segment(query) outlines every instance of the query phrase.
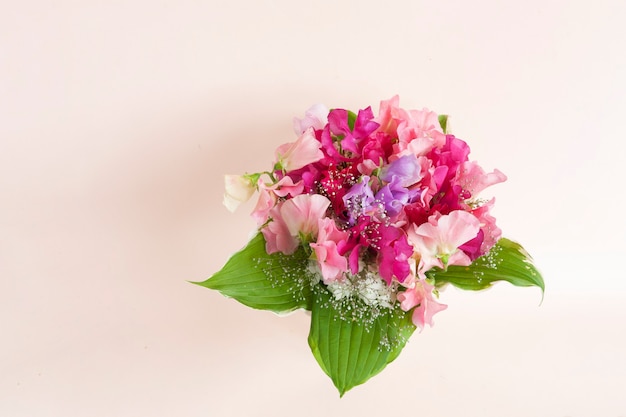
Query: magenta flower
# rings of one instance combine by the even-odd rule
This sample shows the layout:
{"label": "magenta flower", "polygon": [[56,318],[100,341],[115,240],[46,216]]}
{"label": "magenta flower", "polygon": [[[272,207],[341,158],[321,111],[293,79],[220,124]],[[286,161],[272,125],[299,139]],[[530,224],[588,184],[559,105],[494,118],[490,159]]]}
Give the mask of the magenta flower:
{"label": "magenta flower", "polygon": [[353,130],[348,126],[348,114],[346,110],[340,109],[332,110],[329,115],[330,132],[334,135],[341,137],[341,145],[342,149],[350,151],[355,157],[361,155],[364,144],[368,141],[369,137],[380,125],[373,120],[373,114],[370,107],[359,111],[356,118]]}
{"label": "magenta flower", "polygon": [[394,277],[399,282],[403,282],[410,273],[410,269],[409,260],[413,253],[413,247],[408,243],[407,238],[402,230],[391,226],[380,225],[379,230],[380,234],[379,251],[379,272],[382,278],[390,285]]}
{"label": "magenta flower", "polygon": [[344,197],[356,180],[354,179],[357,177],[354,165],[348,164],[342,170],[333,164],[334,165],[329,166],[318,183],[319,185],[317,191],[329,198],[333,210],[337,216],[341,216],[345,208],[344,203]]}

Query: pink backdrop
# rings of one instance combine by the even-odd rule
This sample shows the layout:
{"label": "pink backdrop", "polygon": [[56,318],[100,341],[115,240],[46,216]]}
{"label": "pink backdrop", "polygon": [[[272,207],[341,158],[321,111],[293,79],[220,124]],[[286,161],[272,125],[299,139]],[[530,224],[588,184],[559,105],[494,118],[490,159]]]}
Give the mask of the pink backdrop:
{"label": "pink backdrop", "polygon": [[[0,1],[0,416],[289,416],[402,415],[483,417],[520,416],[626,416],[626,302],[626,287],[621,264],[625,256],[623,114],[626,104],[625,5],[618,1],[571,2],[552,0],[522,2],[421,0],[318,2],[275,0],[233,2],[87,1]],[[436,317],[436,327],[414,335],[402,355],[381,374],[340,400],[331,382],[317,366],[306,343],[309,316],[299,312],[283,318],[250,309],[187,282],[205,279],[221,267],[230,254],[242,247],[255,224],[248,216],[251,203],[232,215],[222,205],[222,174],[266,170],[277,145],[293,139],[290,120],[315,103],[359,109],[398,93],[404,106],[450,113],[452,131],[472,146],[472,157],[489,170],[498,167],[510,180],[490,190],[498,198],[494,212],[505,235],[521,242],[534,256],[548,283],[543,305],[539,290],[513,288],[504,283],[478,295],[447,289],[440,299],[450,307]]]}

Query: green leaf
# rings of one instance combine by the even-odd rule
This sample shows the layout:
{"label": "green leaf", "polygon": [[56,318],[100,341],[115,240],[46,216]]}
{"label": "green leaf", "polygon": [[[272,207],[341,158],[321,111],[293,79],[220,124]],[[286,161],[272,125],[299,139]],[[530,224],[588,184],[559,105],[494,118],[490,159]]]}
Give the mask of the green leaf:
{"label": "green leaf", "polygon": [[438,118],[439,122],[444,133],[448,133],[447,129],[448,119],[448,115],[439,115]]}
{"label": "green leaf", "polygon": [[359,300],[351,299],[338,301],[320,284],[313,292],[313,301],[310,332],[308,341],[314,356],[323,370],[332,380],[341,396],[355,386],[362,384],[381,371],[399,355],[415,328],[411,320],[411,314],[401,310],[397,304],[393,310],[383,307],[374,308]]}
{"label": "green leaf", "polygon": [[477,259],[469,266],[449,266],[446,271],[439,270],[431,274],[438,286],[448,283],[465,290],[481,290],[489,287],[496,281],[507,281],[513,285],[522,287],[535,286],[539,287],[543,292],[545,288],[544,281],[540,273],[534,264],[531,257],[521,245],[505,238],[501,238],[487,254]]}
{"label": "green leaf", "polygon": [[268,255],[265,250],[265,241],[262,234],[258,233],[248,244],[245,248],[233,255],[222,269],[207,280],[196,284],[219,291],[224,295],[235,299],[243,304],[256,309],[269,310],[278,313],[285,313],[301,308],[311,309],[311,282],[307,272],[308,257],[301,247],[294,255],[286,256],[280,253]]}
{"label": "green leaf", "polygon": [[347,114],[348,120],[347,120],[350,130],[354,130],[355,123],[357,118],[357,114],[349,110],[348,109]]}

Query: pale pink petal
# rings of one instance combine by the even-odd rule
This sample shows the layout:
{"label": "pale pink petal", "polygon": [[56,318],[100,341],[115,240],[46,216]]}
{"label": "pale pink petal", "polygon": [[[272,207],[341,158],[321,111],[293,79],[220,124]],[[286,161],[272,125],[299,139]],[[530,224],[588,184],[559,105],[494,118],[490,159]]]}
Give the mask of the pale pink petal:
{"label": "pale pink petal", "polygon": [[286,197],[290,195],[294,197],[302,193],[304,186],[303,182],[301,180],[294,184],[292,179],[288,176],[285,176],[275,184],[271,185],[266,184],[262,179],[259,179],[257,186],[259,190],[259,197],[256,205],[251,215],[256,221],[259,226],[267,222],[269,210],[274,207],[279,198],[276,197]]}
{"label": "pale pink petal", "polygon": [[446,135],[442,132],[433,129],[429,131],[420,132],[421,136],[419,136],[406,142],[407,143],[406,148],[410,153],[417,156],[424,156],[434,148],[442,147],[445,143],[446,139]]}
{"label": "pale pink petal", "polygon": [[328,122],[327,120],[329,109],[321,104],[315,104],[306,111],[304,119],[294,118],[293,122],[294,132],[299,136],[310,128],[317,130],[323,129]]}
{"label": "pale pink petal", "polygon": [[316,194],[302,194],[284,202],[281,207],[281,216],[285,223],[289,231],[292,236],[297,236],[301,233],[306,235],[317,236],[318,230],[318,220],[325,216],[326,211],[330,204],[330,200],[322,195]]}
{"label": "pale pink petal", "polygon": [[398,123],[397,119],[394,116],[396,115],[399,104],[399,97],[397,94],[388,100],[381,101],[379,108],[379,116],[374,120],[380,124],[379,130],[388,134],[395,137]]}
{"label": "pale pink petal", "polygon": [[475,216],[470,213],[460,210],[456,210],[448,214],[439,218],[437,227],[439,231],[440,247],[440,253],[452,254],[459,246],[474,238],[477,234],[480,227],[480,222]]}
{"label": "pale pink petal", "polygon": [[401,308],[405,311],[410,311],[413,307],[412,322],[422,331],[427,323],[431,328],[434,324],[433,317],[437,312],[447,309],[447,305],[439,303],[433,296],[434,287],[424,280],[416,280],[411,288],[407,288],[404,292],[399,293],[397,297],[401,304]]}
{"label": "pale pink petal", "polygon": [[311,246],[315,253],[316,258],[320,267],[324,283],[328,284],[337,280],[340,279],[344,272],[346,272],[348,267],[347,259],[339,254],[336,243],[331,241],[327,241],[322,244],[312,243]]}
{"label": "pale pink petal", "polygon": [[325,216],[324,218],[319,218],[318,222],[318,226],[319,232],[317,238],[317,242],[333,241],[333,242],[337,243],[348,240],[349,233],[342,230],[338,229],[334,220]]}
{"label": "pale pink petal", "polygon": [[290,234],[286,225],[280,215],[279,207],[274,207],[269,213],[272,220],[264,227],[261,230],[264,236],[266,243],[266,252],[269,254],[277,252],[281,252],[287,255],[293,254],[299,245],[298,239]]}
{"label": "pale pink petal", "polygon": [[483,190],[489,186],[506,181],[507,177],[500,171],[496,169],[492,173],[487,173],[475,162],[468,161],[463,163],[459,171],[457,178],[458,183],[466,190],[470,192],[472,196],[476,196]]}
{"label": "pale pink petal", "polygon": [[407,232],[408,238],[420,260],[418,267],[418,275],[423,279],[426,271],[435,266],[444,268],[448,265],[468,265],[469,258],[463,252],[458,250],[459,246],[476,237],[480,228],[480,222],[473,214],[460,210],[455,210],[449,214],[439,216],[435,215],[430,217],[428,222],[418,226],[414,225]]}
{"label": "pale pink petal", "polygon": [[490,214],[490,210],[493,206],[495,202],[495,198],[492,198],[489,202],[485,203],[473,210],[472,213],[479,219],[484,235],[484,239],[480,250],[483,254],[488,252],[500,238],[502,234],[501,229],[496,224],[496,219]]}
{"label": "pale pink petal", "polygon": [[274,185],[271,188],[277,196],[282,197],[286,197],[290,195],[294,197],[302,193],[304,189],[304,182],[301,180],[294,184],[292,178],[288,176],[285,176]]}
{"label": "pale pink petal", "polygon": [[270,187],[268,187],[260,178],[258,182],[259,196],[256,206],[252,212],[251,215],[255,220],[259,226],[263,224],[267,221],[269,215],[269,211],[274,207],[277,201],[277,196]]}
{"label": "pale pink petal", "polygon": [[314,251],[321,270],[324,281],[327,284],[341,278],[344,272],[348,271],[348,263],[346,258],[339,254],[338,245],[344,245],[350,234],[338,229],[333,219],[326,217],[318,219],[318,226],[319,232],[315,243],[309,244]]}
{"label": "pale pink petal", "polygon": [[316,138],[313,129],[309,128],[294,142],[281,145],[276,149],[276,158],[283,170],[287,172],[299,169],[307,165],[318,161],[324,157],[321,147],[321,143]]}

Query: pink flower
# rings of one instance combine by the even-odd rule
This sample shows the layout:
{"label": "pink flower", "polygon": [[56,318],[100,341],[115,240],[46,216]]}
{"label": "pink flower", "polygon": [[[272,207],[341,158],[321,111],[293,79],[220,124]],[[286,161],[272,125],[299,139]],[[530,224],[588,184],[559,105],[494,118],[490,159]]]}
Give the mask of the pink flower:
{"label": "pink flower", "polygon": [[320,218],[318,224],[319,231],[316,242],[309,244],[314,251],[322,273],[324,283],[328,284],[341,278],[343,273],[348,270],[348,265],[347,260],[344,256],[340,255],[339,248],[345,245],[350,233],[337,229],[334,219],[328,218]]}
{"label": "pink flower", "polygon": [[328,121],[327,118],[329,111],[324,105],[320,104],[316,104],[309,108],[305,113],[304,119],[294,118],[293,123],[295,133],[299,136],[303,134],[307,129],[312,128],[316,130],[320,130],[324,128]]}
{"label": "pink flower", "polygon": [[493,198],[488,202],[483,204],[476,209],[472,210],[472,214],[478,218],[481,225],[481,229],[484,233],[484,239],[481,245],[480,252],[483,254],[487,253],[495,244],[500,238],[502,233],[500,228],[496,224],[496,219],[490,214],[490,210],[493,206],[495,202],[495,198]]}
{"label": "pink flower", "polygon": [[267,187],[263,181],[259,180],[258,184],[259,188],[259,197],[256,205],[254,209],[251,214],[251,217],[253,217],[259,226],[263,224],[267,221],[269,214],[270,210],[275,206],[277,201],[277,197],[271,188]]}
{"label": "pink flower", "polygon": [[234,212],[239,205],[249,200],[256,189],[255,185],[252,180],[251,176],[245,175],[225,175],[225,191],[223,203],[229,211]]}
{"label": "pink flower", "polygon": [[380,107],[379,116],[374,120],[380,124],[380,131],[384,132],[393,137],[398,138],[398,142],[394,147],[395,157],[411,154],[418,156],[424,155],[434,148],[442,146],[445,142],[445,135],[442,130],[436,113],[427,109],[419,110],[412,110],[408,111],[399,107],[399,97],[396,95],[390,99],[381,102]]}
{"label": "pink flower", "polygon": [[301,180],[294,184],[293,180],[289,176],[285,176],[275,184],[271,185],[267,185],[263,180],[259,179],[257,186],[259,190],[259,197],[256,205],[251,215],[256,221],[258,225],[264,224],[267,220],[270,209],[276,204],[278,197],[286,197],[290,195],[294,197],[302,193],[304,188],[303,182]]}
{"label": "pink flower", "polygon": [[266,249],[267,253],[273,253],[279,251],[287,255],[294,253],[301,239],[305,239],[304,243],[318,235],[318,220],[324,217],[330,202],[327,198],[321,195],[316,195],[302,194],[278,204],[268,211],[271,219],[267,226],[262,229],[263,234],[266,239]]}
{"label": "pink flower", "polygon": [[280,206],[276,206],[269,211],[269,215],[271,220],[266,226],[261,229],[266,242],[266,252],[270,254],[277,252],[281,252],[286,255],[294,254],[299,244],[298,239],[290,234],[289,230],[282,218],[280,212]]}
{"label": "pink flower", "polygon": [[473,197],[477,195],[483,190],[489,186],[506,181],[507,177],[500,171],[496,169],[491,173],[487,173],[475,162],[468,162],[463,163],[460,168],[457,179],[458,183],[466,190],[470,192]]}
{"label": "pink flower", "polygon": [[286,197],[290,194],[292,198],[302,194],[304,188],[303,181],[301,180],[295,183],[294,183],[292,178],[288,176],[285,176],[277,182],[277,183],[270,187],[278,197]]}
{"label": "pink flower", "polygon": [[318,220],[324,217],[330,204],[330,200],[324,196],[317,194],[302,194],[284,202],[281,208],[281,214],[292,236],[304,235],[317,236],[318,232]]}
{"label": "pink flower", "polygon": [[397,295],[397,299],[401,302],[401,307],[404,311],[408,311],[415,307],[412,316],[413,323],[422,331],[427,323],[431,328],[434,324],[433,317],[437,312],[447,309],[447,305],[439,303],[433,296],[433,286],[424,280],[416,279],[412,283],[411,287],[402,292]]}
{"label": "pink flower", "polygon": [[414,225],[407,232],[409,240],[420,259],[417,272],[420,278],[425,278],[424,273],[434,266],[444,269],[449,265],[469,265],[471,261],[467,254],[457,248],[477,236],[480,228],[480,222],[473,214],[460,210],[454,210],[450,214],[438,216],[434,215],[430,216],[427,223],[423,223],[419,226]]}
{"label": "pink flower", "polygon": [[324,155],[321,149],[321,144],[316,138],[313,128],[308,128],[295,142],[283,144],[277,148],[276,153],[277,162],[284,171],[288,172],[299,169],[307,165],[318,161],[322,159]]}
{"label": "pink flower", "polygon": [[395,138],[396,134],[401,110],[399,107],[399,96],[396,95],[388,100],[384,100],[380,102],[379,111],[379,116],[374,120],[380,124],[380,131],[384,132]]}
{"label": "pink flower", "polygon": [[437,113],[424,109],[422,110],[412,110],[408,113],[409,117],[399,124],[398,129],[398,137],[400,141],[398,149],[401,151],[405,149],[417,156],[424,155],[434,148],[442,147],[446,141],[446,136],[440,126]]}

